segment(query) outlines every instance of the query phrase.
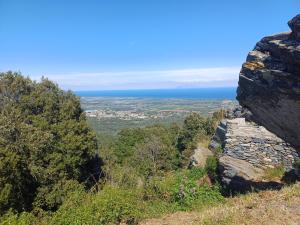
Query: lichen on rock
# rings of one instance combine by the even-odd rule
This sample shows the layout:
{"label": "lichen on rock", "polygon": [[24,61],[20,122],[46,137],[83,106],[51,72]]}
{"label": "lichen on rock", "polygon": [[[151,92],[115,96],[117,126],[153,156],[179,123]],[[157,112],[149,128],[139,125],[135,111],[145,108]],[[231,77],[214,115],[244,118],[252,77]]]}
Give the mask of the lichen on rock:
{"label": "lichen on rock", "polygon": [[237,91],[237,96],[240,106],[227,114],[227,118],[220,123],[210,145],[210,149],[215,149],[220,145],[223,151],[219,159],[220,163],[220,173],[223,183],[234,190],[245,191],[255,188],[281,187],[281,182],[266,181],[264,174],[267,170],[281,166],[287,173],[296,171],[295,162],[299,161],[300,153],[300,15],[297,15],[288,23],[292,31],[278,34],[266,37],[257,43],[254,49],[248,54],[246,62],[243,65],[239,77],[239,85]]}
{"label": "lichen on rock", "polygon": [[288,22],[293,32],[288,32],[266,37],[256,44],[254,50],[249,53],[246,63],[244,63],[239,77],[239,84],[237,94],[237,98],[240,104],[245,108],[249,109],[253,115],[254,121],[263,126],[283,139],[289,142],[296,148],[300,148],[300,57],[300,14]]}

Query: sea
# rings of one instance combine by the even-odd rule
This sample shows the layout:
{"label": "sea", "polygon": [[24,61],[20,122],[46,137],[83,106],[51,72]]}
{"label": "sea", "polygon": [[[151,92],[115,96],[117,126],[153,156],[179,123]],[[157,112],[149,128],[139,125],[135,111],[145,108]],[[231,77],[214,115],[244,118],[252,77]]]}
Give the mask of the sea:
{"label": "sea", "polygon": [[148,98],[165,98],[188,99],[223,100],[234,100],[236,97],[236,87],[224,87],[220,88],[203,88],[181,89],[159,89],[137,90],[104,90],[82,91],[75,91],[75,95],[82,97],[125,97]]}

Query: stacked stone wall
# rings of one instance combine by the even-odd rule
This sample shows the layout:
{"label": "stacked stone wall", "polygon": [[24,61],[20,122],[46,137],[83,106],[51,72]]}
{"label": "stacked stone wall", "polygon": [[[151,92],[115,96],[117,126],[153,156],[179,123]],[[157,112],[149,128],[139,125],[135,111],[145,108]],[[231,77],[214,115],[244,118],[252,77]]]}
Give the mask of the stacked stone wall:
{"label": "stacked stone wall", "polygon": [[252,164],[257,167],[261,168],[265,168],[269,167],[273,168],[276,166],[282,165],[288,170],[292,168],[295,160],[299,155],[295,149],[291,145],[267,130],[263,127],[256,124],[252,122],[248,122],[243,118],[236,118],[238,119],[227,120],[226,125],[226,130],[225,141],[224,145],[223,154],[239,159],[244,160]]}

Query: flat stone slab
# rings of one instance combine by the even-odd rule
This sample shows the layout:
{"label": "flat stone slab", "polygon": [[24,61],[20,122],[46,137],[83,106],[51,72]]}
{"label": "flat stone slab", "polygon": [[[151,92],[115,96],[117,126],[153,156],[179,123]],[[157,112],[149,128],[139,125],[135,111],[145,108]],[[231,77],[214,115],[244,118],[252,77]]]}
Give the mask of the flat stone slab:
{"label": "flat stone slab", "polygon": [[223,175],[228,178],[239,177],[244,179],[248,181],[252,181],[256,182],[257,181],[261,181],[264,174],[264,170],[261,169],[256,167],[244,160],[237,159],[229,156],[222,156],[219,160],[220,165],[224,168],[224,170]]}
{"label": "flat stone slab", "polygon": [[227,120],[227,131],[226,136],[227,138],[239,136],[240,137],[245,137],[252,138],[252,137],[260,139],[270,139],[275,141],[282,142],[282,139],[281,139],[274,134],[267,130],[265,127],[257,125],[256,123],[251,122],[247,122],[246,123],[245,118],[237,118],[235,119]]}
{"label": "flat stone slab", "polygon": [[281,182],[273,181],[268,181],[264,180],[265,170],[258,168],[244,160],[237,159],[229,156],[222,156],[219,160],[219,169],[221,173],[222,183],[229,187],[233,192],[237,192],[239,193],[243,192],[252,191],[255,189],[260,190],[272,188],[281,188],[283,184]]}

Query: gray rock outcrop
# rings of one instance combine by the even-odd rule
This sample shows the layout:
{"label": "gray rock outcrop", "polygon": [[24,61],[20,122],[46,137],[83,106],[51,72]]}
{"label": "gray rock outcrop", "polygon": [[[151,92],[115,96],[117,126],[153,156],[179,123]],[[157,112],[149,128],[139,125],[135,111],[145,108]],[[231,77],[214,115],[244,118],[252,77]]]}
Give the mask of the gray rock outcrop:
{"label": "gray rock outcrop", "polygon": [[272,182],[264,179],[265,172],[270,168],[274,168],[283,166],[286,172],[292,171],[295,160],[299,158],[299,155],[295,148],[276,135],[272,133],[262,126],[258,125],[254,122],[248,121],[244,118],[224,119],[220,125],[222,128],[221,138],[216,137],[221,133],[216,132],[213,142],[220,140],[218,143],[222,148],[222,153],[219,159],[220,171],[222,182],[232,190],[241,192],[250,190],[253,188],[259,188],[278,187],[282,185],[281,183]]}
{"label": "gray rock outcrop", "polygon": [[292,31],[263,38],[248,55],[247,60],[243,65],[239,77],[239,84],[237,92],[237,99],[241,106],[228,113],[226,120],[223,120],[218,127],[209,148],[216,150],[220,145],[222,148],[222,153],[219,159],[220,163],[220,172],[223,183],[234,190],[246,191],[256,187],[261,188],[269,187],[269,185],[278,187],[279,183],[264,180],[264,174],[267,169],[283,166],[287,173],[298,171],[294,164],[295,160],[299,159],[300,153],[300,14],[288,23]]}
{"label": "gray rock outcrop", "polygon": [[226,185],[231,191],[231,193],[239,192],[240,193],[250,191],[254,189],[263,189],[274,188],[279,189],[284,185],[280,182],[270,181],[264,179],[265,171],[244,160],[239,159],[224,155],[219,160],[219,165],[222,175],[222,183]]}
{"label": "gray rock outcrop", "polygon": [[239,77],[239,84],[237,92],[237,98],[241,106],[248,109],[252,114],[252,119],[256,122],[290,143],[296,148],[300,148],[300,14],[288,23],[292,31],[263,38],[248,55],[246,63],[244,63]]}

